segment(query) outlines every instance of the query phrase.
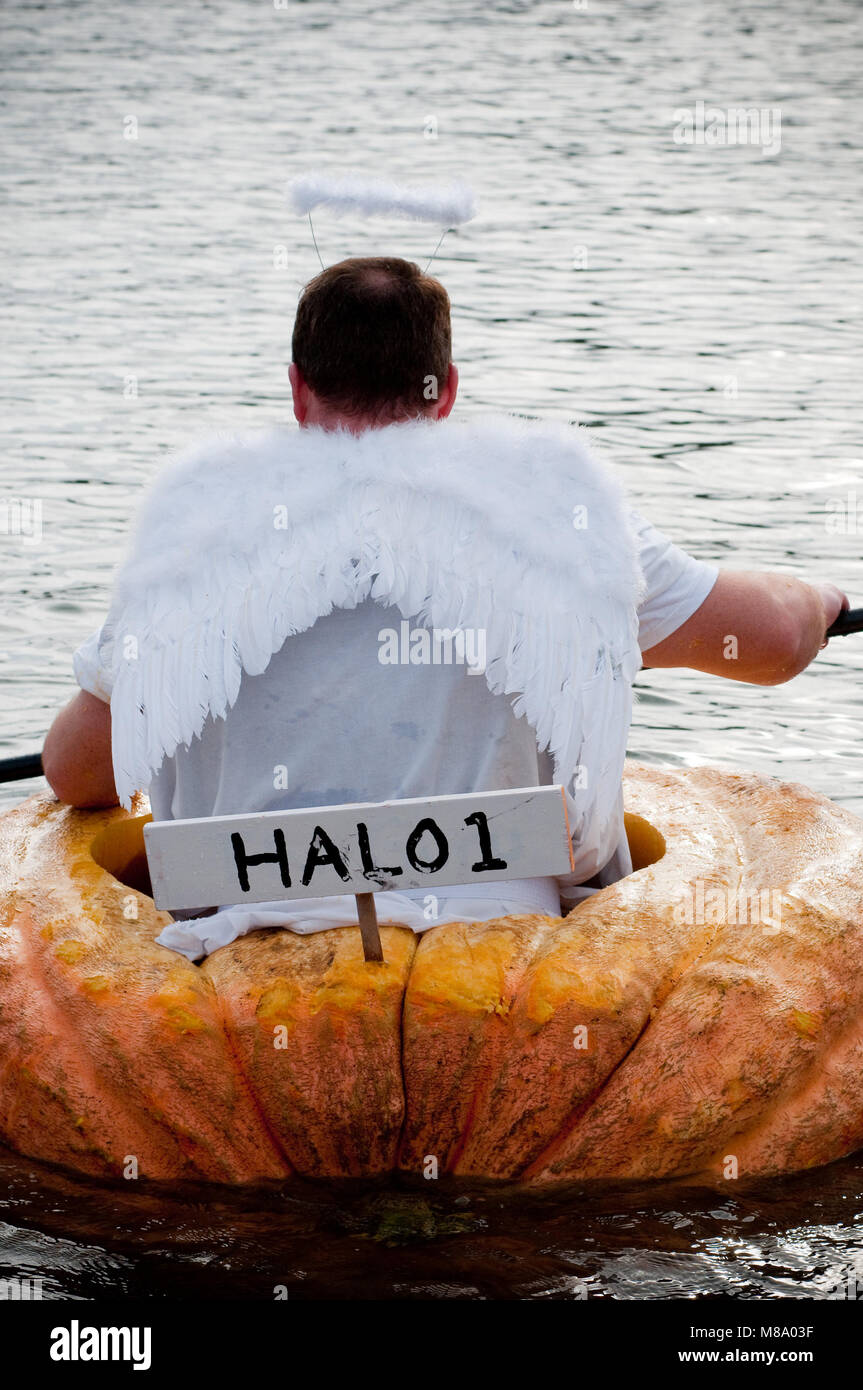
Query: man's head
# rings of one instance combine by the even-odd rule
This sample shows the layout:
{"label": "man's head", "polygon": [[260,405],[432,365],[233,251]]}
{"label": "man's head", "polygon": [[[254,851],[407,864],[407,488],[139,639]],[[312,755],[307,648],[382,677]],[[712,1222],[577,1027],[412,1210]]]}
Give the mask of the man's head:
{"label": "man's head", "polygon": [[342,426],[357,431],[415,417],[444,418],[454,405],[458,377],[451,359],[450,301],[441,282],[421,272],[415,264],[396,258],[351,258],[325,269],[304,287],[294,325],[290,374],[296,418],[301,425]]}

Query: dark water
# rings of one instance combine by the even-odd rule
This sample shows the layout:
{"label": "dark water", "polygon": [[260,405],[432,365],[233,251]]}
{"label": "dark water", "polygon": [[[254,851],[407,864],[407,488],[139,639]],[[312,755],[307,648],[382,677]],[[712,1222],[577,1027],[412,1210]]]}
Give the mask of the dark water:
{"label": "dark water", "polygon": [[811,1175],[721,1191],[673,1185],[576,1189],[551,1197],[432,1182],[400,1188],[305,1185],[272,1187],[242,1194],[219,1188],[191,1188],[164,1198],[142,1184],[109,1189],[4,1156],[0,1157],[0,1278],[41,1278],[44,1299],[155,1298],[186,1299],[415,1299],[448,1298],[491,1300],[676,1299],[684,1298],[805,1299],[863,1297],[863,1159],[847,1160]]}
{"label": "dark water", "polygon": [[[3,224],[1,229],[0,755],[36,748],[55,708],[71,692],[70,651],[99,622],[139,489],[171,450],[200,432],[286,418],[290,327],[299,287],[318,269],[306,228],[286,210],[286,180],[311,168],[472,182],[482,215],[445,242],[435,266],[452,295],[463,414],[492,407],[585,422],[648,516],[696,554],[728,564],[830,577],[863,603],[860,369],[863,10],[858,1],[562,0],[388,0],[293,0],[282,9],[261,0],[7,3],[0,8]],[[664,1190],[573,1197],[554,1206],[478,1193],[459,1207],[444,1192],[416,1194],[412,1210],[389,1212],[372,1196],[203,1197],[171,1204],[148,1195],[99,1191],[4,1159],[0,1257],[7,1272],[39,1271],[52,1294],[82,1298],[107,1290],[270,1297],[276,1282],[304,1294],[558,1298],[590,1293],[631,1299],[732,1288],[742,1296],[814,1295],[861,1261],[857,1225],[863,1191],[857,1162],[734,1197]],[[737,686],[686,673],[644,674],[630,744],[632,756],[673,766],[709,762],[796,778],[861,811],[863,638],[835,642],[799,680],[776,690]],[[697,102],[781,112],[781,148],[674,143],[675,113]],[[426,261],[436,236],[412,224],[338,222],[321,215],[316,226],[324,260],[384,250]],[[14,501],[42,508],[39,535],[14,526]],[[25,788],[0,787],[0,804],[11,804]],[[830,530],[827,506],[846,523]]]}

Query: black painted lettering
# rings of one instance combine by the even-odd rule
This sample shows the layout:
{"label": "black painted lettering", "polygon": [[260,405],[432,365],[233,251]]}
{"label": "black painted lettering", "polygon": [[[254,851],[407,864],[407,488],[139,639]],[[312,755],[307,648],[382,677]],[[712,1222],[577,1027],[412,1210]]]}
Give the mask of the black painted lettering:
{"label": "black painted lettering", "polygon": [[231,834],[231,842],[240,886],[243,892],[250,892],[248,868],[265,863],[278,863],[282,885],[290,889],[291,884],[284,832],[276,827],[273,833],[275,854],[263,853],[251,856],[247,853],[242,836],[237,832]]}
{"label": "black painted lettering", "polygon": [[364,877],[380,883],[391,877],[401,875],[403,871],[401,866],[391,867],[375,866],[371,849],[368,828],[364,822],[357,822],[357,829],[358,841]]}
{"label": "black painted lettering", "polygon": [[[425,818],[418,822],[408,838],[406,845],[406,853],[410,863],[417,871],[433,873],[442,868],[449,858],[449,848],[447,839],[443,832],[433,819]],[[419,842],[425,833],[431,834],[437,844],[438,852],[435,858],[431,860],[420,859],[417,853]]]}
{"label": "black painted lettering", "polygon": [[342,856],[334,842],[320,826],[316,826],[311,840],[302,878],[303,885],[308,886],[316,868],[331,864],[343,882],[349,881],[350,875]]}
{"label": "black painted lettering", "polygon": [[481,811],[477,811],[465,818],[464,823],[468,825],[475,825],[477,829],[482,859],[471,866],[472,872],[507,869],[507,861],[493,855],[487,815]]}

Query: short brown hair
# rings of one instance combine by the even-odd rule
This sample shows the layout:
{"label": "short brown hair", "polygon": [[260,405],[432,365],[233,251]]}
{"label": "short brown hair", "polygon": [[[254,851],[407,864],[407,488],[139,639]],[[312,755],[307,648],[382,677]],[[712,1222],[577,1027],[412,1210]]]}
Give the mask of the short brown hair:
{"label": "short brown hair", "polygon": [[[325,269],[307,284],[300,298],[293,331],[292,359],[313,392],[330,406],[346,414],[407,415],[423,412],[446,381],[451,359],[450,301],[444,286],[413,263],[393,257],[350,258]],[[435,378],[434,396],[429,394],[429,377]]]}

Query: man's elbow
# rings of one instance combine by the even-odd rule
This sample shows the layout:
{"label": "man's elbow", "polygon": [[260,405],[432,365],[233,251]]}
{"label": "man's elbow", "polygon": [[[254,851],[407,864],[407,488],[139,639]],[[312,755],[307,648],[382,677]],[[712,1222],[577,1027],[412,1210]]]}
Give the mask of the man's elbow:
{"label": "man's elbow", "polygon": [[41,756],[43,774],[51,790],[59,800],[68,804],[75,804],[69,799],[72,788],[63,759],[56,749],[56,742],[50,729],[44,743]]}
{"label": "man's elbow", "polygon": [[777,686],[789,682],[807,668],[817,654],[821,644],[822,632],[819,628],[817,618],[808,610],[789,612],[780,606],[774,616],[769,633],[769,644],[764,654],[765,658],[763,674],[756,680],[759,684]]}
{"label": "man's elbow", "polygon": [[763,674],[751,678],[751,683],[767,686],[778,686],[789,682],[805,669],[808,662],[801,664],[789,656],[788,659],[778,662],[776,666],[771,668]]}
{"label": "man's elbow", "polygon": [[110,805],[116,803],[116,795],[108,792],[106,788],[95,786],[90,779],[73,768],[52,748],[50,740],[46,740],[42,755],[43,771],[49,786],[58,800],[74,808],[89,809]]}
{"label": "man's elbow", "polygon": [[46,737],[42,752],[43,772],[51,789],[60,801],[78,809],[108,807],[118,803],[114,781],[110,749],[110,710],[92,697],[80,695],[57,715]]}

